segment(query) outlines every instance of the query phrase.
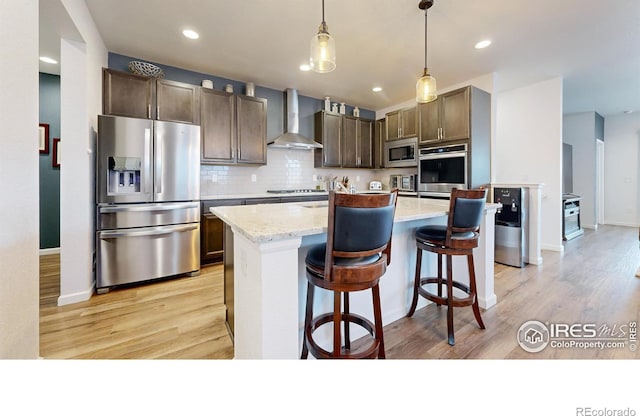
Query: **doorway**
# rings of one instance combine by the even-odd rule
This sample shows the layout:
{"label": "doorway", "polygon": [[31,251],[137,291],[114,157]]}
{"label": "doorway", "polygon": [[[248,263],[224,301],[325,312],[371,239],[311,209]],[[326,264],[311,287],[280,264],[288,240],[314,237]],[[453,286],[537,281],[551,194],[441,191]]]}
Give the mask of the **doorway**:
{"label": "doorway", "polygon": [[605,224],[605,210],[604,177],[605,173],[604,158],[604,141],[598,138],[596,141],[596,225],[596,230],[599,224]]}

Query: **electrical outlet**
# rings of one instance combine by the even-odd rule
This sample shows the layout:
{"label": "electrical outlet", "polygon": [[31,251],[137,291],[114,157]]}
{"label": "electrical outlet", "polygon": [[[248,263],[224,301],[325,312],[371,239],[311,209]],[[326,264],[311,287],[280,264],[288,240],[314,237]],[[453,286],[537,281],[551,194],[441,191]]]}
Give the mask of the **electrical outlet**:
{"label": "electrical outlet", "polygon": [[218,178],[217,175],[212,175],[211,177],[211,181],[214,182],[218,182]]}
{"label": "electrical outlet", "polygon": [[252,182],[256,182],[257,180],[257,176],[256,174],[252,174],[251,176],[251,180]]}
{"label": "electrical outlet", "polygon": [[356,182],[359,182],[360,180],[360,176],[356,176]]}

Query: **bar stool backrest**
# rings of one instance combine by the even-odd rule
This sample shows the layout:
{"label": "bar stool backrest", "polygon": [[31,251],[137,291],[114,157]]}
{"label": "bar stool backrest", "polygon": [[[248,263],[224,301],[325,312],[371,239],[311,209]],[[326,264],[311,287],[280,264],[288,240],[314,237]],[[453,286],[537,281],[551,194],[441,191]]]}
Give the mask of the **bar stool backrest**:
{"label": "bar stool backrest", "polygon": [[477,241],[484,212],[485,204],[487,196],[487,189],[475,189],[467,190],[453,189],[451,193],[450,205],[446,238],[445,245],[452,247],[467,247],[468,243],[477,245]]}
{"label": "bar stool backrest", "polygon": [[[337,268],[343,268],[351,266],[366,266],[371,256],[378,256],[384,259],[387,266],[391,260],[391,240],[395,209],[397,202],[397,189],[389,193],[375,194],[346,194],[330,192],[329,197],[329,207],[326,254],[325,263],[325,279],[331,280]],[[339,260],[352,259],[351,261],[341,261]]]}

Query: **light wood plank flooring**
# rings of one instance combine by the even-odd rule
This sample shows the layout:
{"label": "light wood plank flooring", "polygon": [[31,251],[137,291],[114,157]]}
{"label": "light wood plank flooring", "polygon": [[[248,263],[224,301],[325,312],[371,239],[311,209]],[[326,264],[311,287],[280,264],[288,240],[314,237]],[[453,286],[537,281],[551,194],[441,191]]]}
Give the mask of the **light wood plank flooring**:
{"label": "light wood plank flooring", "polygon": [[[604,225],[596,231],[586,230],[584,235],[565,244],[565,253],[543,252],[543,266],[528,265],[521,269],[495,264],[495,289],[499,304],[482,313],[487,330],[478,329],[470,308],[456,308],[455,313],[456,347],[450,347],[446,341],[446,308],[430,305],[416,312],[412,318],[403,318],[384,327],[387,359],[469,358],[473,359],[580,358],[639,358],[638,353],[623,349],[588,350],[547,348],[541,352],[533,354],[525,352],[517,345],[516,334],[521,324],[530,320],[557,323],[590,323],[613,326],[640,320],[640,279],[634,276],[640,262],[637,229]],[[95,295],[88,301],[62,307],[56,306],[59,289],[59,255],[41,256],[40,351],[43,358],[137,359],[204,358],[228,359],[233,357],[233,347],[224,323],[223,284],[222,265],[205,267],[199,277],[175,279],[113,291],[104,295]]]}
{"label": "light wood plank flooring", "polygon": [[59,255],[41,256],[40,317],[40,354],[43,358],[66,359],[169,359],[173,358],[196,359],[200,358],[217,359],[233,359],[233,347],[225,325],[225,309],[223,301],[223,270],[221,266],[202,267],[201,276],[167,280],[115,290],[103,295],[95,295],[88,301],[60,307],[56,306],[59,293]]}

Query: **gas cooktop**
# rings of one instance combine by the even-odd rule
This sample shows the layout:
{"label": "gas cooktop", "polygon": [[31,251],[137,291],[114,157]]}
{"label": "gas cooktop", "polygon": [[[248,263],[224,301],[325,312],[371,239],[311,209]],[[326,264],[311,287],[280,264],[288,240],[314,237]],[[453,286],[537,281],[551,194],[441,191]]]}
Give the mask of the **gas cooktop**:
{"label": "gas cooktop", "polygon": [[265,192],[270,193],[282,194],[285,193],[309,193],[320,192],[324,192],[324,191],[317,189],[285,189],[283,190],[268,190]]}

